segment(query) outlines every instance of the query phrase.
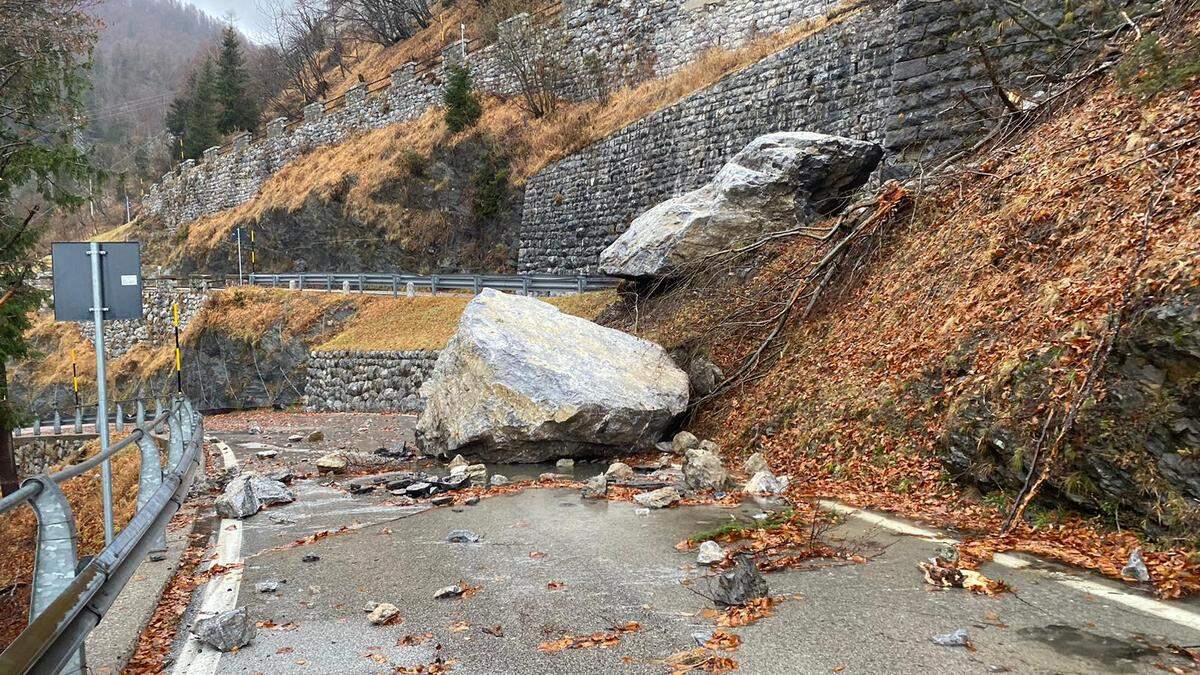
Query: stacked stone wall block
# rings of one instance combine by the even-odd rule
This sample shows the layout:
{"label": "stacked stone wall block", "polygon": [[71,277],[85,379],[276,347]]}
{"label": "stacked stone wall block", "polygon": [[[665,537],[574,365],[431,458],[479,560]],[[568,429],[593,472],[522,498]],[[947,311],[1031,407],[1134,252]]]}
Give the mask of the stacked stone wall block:
{"label": "stacked stone wall block", "polygon": [[[199,312],[208,296],[208,292],[189,289],[172,289],[144,288],[143,293],[143,320],[105,321],[105,345],[107,354],[112,358],[121,356],[139,344],[161,345],[170,343],[174,335],[172,303],[178,300],[180,307],[180,327],[182,331]],[[87,341],[94,342],[94,325],[89,321],[79,323],[80,332]]]}
{"label": "stacked stone wall block", "polygon": [[424,409],[424,400],[420,393],[420,387],[432,371],[438,356],[438,351],[417,350],[407,351],[367,351],[337,350],[310,353],[304,403],[308,411],[357,412],[397,412],[414,413]]}

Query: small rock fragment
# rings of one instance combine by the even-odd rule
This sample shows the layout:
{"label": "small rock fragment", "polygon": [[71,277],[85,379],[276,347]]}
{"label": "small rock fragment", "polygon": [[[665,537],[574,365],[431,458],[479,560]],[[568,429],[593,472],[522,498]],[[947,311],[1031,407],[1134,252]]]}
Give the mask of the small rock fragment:
{"label": "small rock fragment", "polygon": [[968,646],[970,642],[967,630],[963,627],[950,633],[941,635],[937,635],[931,638],[933,643],[940,646]]}
{"label": "small rock fragment", "polygon": [[324,433],[320,430],[315,430],[307,435],[304,440],[310,443],[314,443],[324,441],[325,437]]}
{"label": "small rock fragment", "polygon": [[634,500],[639,504],[645,507],[658,509],[670,507],[678,503],[682,498],[678,490],[669,486],[655,490],[638,494],[634,496]]}
{"label": "small rock fragment", "polygon": [[299,434],[293,434],[288,436],[287,440],[290,442],[300,442],[303,440],[303,436]]}
{"label": "small rock fragment", "polygon": [[217,513],[223,518],[242,519],[253,515],[261,509],[262,504],[251,487],[250,476],[237,476],[227,484],[223,494],[215,500],[214,506]]}
{"label": "small rock fragment", "polygon": [[762,471],[770,472],[770,467],[761,453],[755,452],[743,463],[743,469],[747,474],[752,476]]}
{"label": "small rock fragment", "polygon": [[560,472],[571,471],[574,469],[575,463],[573,459],[567,458],[561,458],[556,463],[556,469],[560,471]]}
{"label": "small rock fragment", "polygon": [[506,476],[499,474],[495,474],[490,477],[489,484],[494,487],[499,486],[507,485],[510,481]]}
{"label": "small rock fragment", "polygon": [[277,524],[285,525],[290,524],[295,524],[296,521],[292,518],[281,514],[268,514],[268,518],[273,522]]}
{"label": "small rock fragment", "polygon": [[278,451],[274,450],[262,450],[255,453],[256,458],[261,459],[270,459],[275,457],[278,455]]}
{"label": "small rock fragment", "polygon": [[247,474],[246,478],[255,497],[264,505],[275,505],[289,503],[296,501],[294,495],[282,482],[262,477],[252,474]]}
{"label": "small rock fragment", "polygon": [[690,490],[722,490],[728,481],[728,473],[724,467],[720,458],[715,452],[701,448],[685,450],[685,458],[682,468],[685,486]]}
{"label": "small rock fragment", "polygon": [[455,469],[461,467],[461,470],[465,470],[469,465],[469,463],[460,453],[451,460],[447,466],[448,470],[452,473],[455,472]]}
{"label": "small rock fragment", "polygon": [[400,615],[400,610],[394,605],[390,603],[385,602],[376,604],[368,616],[368,621],[374,625],[385,625],[393,622]]}
{"label": "small rock fragment", "polygon": [[714,632],[713,628],[705,631],[694,632],[691,636],[698,647],[705,647],[708,642],[712,639]]}
{"label": "small rock fragment", "polygon": [[477,534],[469,530],[461,529],[451,531],[447,537],[447,543],[477,543],[481,541],[481,537]]}
{"label": "small rock fragment", "polygon": [[671,451],[675,454],[683,454],[685,451],[699,447],[700,440],[694,435],[687,431],[679,431],[673,438],[671,444]]}
{"label": "small rock fragment", "polygon": [[488,481],[488,471],[485,464],[479,463],[470,465],[465,468],[465,472],[472,485],[486,485]]}
{"label": "small rock fragment", "polygon": [[458,585],[451,585],[437,590],[433,595],[434,599],[444,599],[460,597],[464,593],[464,589]]}
{"label": "small rock fragment", "polygon": [[430,503],[435,506],[443,506],[451,504],[454,502],[454,497],[451,495],[439,495],[432,498]]}
{"label": "small rock fragment", "polygon": [[719,607],[741,606],[754,599],[767,596],[769,591],[767,582],[750,556],[742,555],[736,558],[734,567],[718,576],[716,589],[713,596],[714,603]]}
{"label": "small rock fragment", "polygon": [[709,540],[702,543],[699,547],[697,558],[697,563],[704,565],[712,565],[722,562],[726,556],[725,550],[715,541]]}
{"label": "small rock fragment", "polygon": [[636,508],[634,511],[635,516],[648,516],[650,513],[650,508]]}
{"label": "small rock fragment", "polygon": [[539,474],[539,482],[552,482],[562,480],[570,480],[571,476],[565,474],[549,472]]}
{"label": "small rock fragment", "polygon": [[607,492],[607,479],[605,475],[601,474],[593,477],[586,481],[581,492],[584,498],[600,499],[606,496]]}
{"label": "small rock fragment", "polygon": [[364,605],[362,609],[363,613],[369,613],[373,612],[380,603],[373,601],[367,601]]}
{"label": "small rock fragment", "polygon": [[306,555],[301,558],[301,562],[307,563],[311,563],[319,561],[320,557],[316,555]]}
{"label": "small rock fragment", "polygon": [[605,475],[611,480],[618,482],[632,480],[635,476],[634,470],[627,464],[620,462],[613,462],[606,471]]}
{"label": "small rock fragment", "polygon": [[235,609],[196,621],[192,628],[192,632],[204,643],[222,652],[227,652],[244,646],[254,639],[256,631],[254,623],[250,621],[246,607],[242,606]]}
{"label": "small rock fragment", "polygon": [[255,585],[256,592],[263,593],[272,593],[278,590],[279,585],[278,581],[270,580],[258,582]]}
{"label": "small rock fragment", "polygon": [[749,494],[770,495],[777,495],[783,492],[784,484],[772,474],[768,471],[759,471],[752,476],[745,486],[744,491]]}
{"label": "small rock fragment", "polygon": [[291,484],[295,477],[295,474],[289,469],[285,469],[277,471],[265,475],[264,478],[280,482],[286,485]]}
{"label": "small rock fragment", "polygon": [[347,464],[346,458],[342,455],[334,453],[329,453],[316,460],[315,465],[320,473],[340,473],[346,470]]}
{"label": "small rock fragment", "polygon": [[472,496],[464,500],[464,504],[468,506],[473,506],[478,504],[481,499],[477,496]]}

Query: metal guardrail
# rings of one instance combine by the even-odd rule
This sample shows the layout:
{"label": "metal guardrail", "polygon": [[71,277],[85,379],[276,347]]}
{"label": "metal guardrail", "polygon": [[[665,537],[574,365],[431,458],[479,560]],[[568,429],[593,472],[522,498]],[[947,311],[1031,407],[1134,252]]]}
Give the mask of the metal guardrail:
{"label": "metal guardrail", "polygon": [[[84,425],[94,425],[98,418],[98,405],[75,406],[71,415],[64,415],[61,410],[55,409],[45,421],[41,416],[35,417],[28,430],[21,428],[13,428],[13,436],[18,438],[46,436],[46,424],[51,435],[60,435],[67,429],[67,433],[82,434]],[[108,421],[113,424],[118,432],[124,431],[125,425],[132,422],[136,426],[141,427],[146,420],[146,406],[150,399],[139,398],[116,401],[114,410],[107,416]],[[162,414],[163,404],[161,399],[154,399],[154,419]],[[132,415],[127,406],[130,402],[134,404]],[[89,407],[97,411],[89,414],[84,411]]]}
{"label": "metal guardrail", "polygon": [[[0,500],[0,514],[29,503],[37,518],[37,545],[33,572],[29,624],[0,656],[0,673],[86,673],[83,641],[112,605],[142,559],[156,550],[165,550],[165,526],[180,508],[202,459],[203,421],[186,398],[176,397],[167,411],[162,411],[108,450],[53,475],[39,475],[26,479],[18,490]],[[98,554],[81,562],[78,558],[74,514],[59,485],[96,467],[130,445],[138,447],[142,456],[136,512],[125,528]],[[152,434],[165,425],[169,429],[167,469],[161,467],[159,447]]]}
{"label": "metal guardrail", "polygon": [[254,285],[301,290],[316,290],[350,292],[389,292],[394,298],[401,293],[410,294],[420,291],[427,291],[435,295],[440,291],[469,291],[477,293],[486,288],[528,295],[544,295],[560,293],[581,293],[615,287],[620,282],[616,278],[597,276],[490,275],[453,274],[424,276],[405,274],[382,274],[297,273],[293,274],[250,274],[247,283]]}

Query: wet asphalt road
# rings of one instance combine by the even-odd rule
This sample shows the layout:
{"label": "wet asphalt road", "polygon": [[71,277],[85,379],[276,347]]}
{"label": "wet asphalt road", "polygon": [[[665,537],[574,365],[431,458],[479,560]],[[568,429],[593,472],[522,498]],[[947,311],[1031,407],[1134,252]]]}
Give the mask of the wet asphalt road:
{"label": "wet asphalt road", "polygon": [[[474,507],[404,508],[382,504],[386,495],[352,496],[313,477],[295,482],[296,503],[270,509],[242,522],[243,579],[236,604],[280,628],[260,629],[256,641],[235,653],[222,655],[214,673],[370,673],[428,664],[440,654],[459,673],[537,673],[668,672],[662,659],[694,646],[692,635],[714,627],[702,612],[712,604],[679,583],[699,575],[693,554],[674,550],[677,541],[736,516],[746,518],[760,510],[756,505],[684,507],[637,516],[633,503],[583,501],[573,490],[539,489],[487,498]],[[1011,583],[1017,592],[992,598],[957,590],[936,590],[924,583],[916,563],[934,553],[938,544],[887,530],[850,517],[829,536],[874,557],[864,564],[841,564],[767,575],[773,595],[796,596],[777,605],[774,616],[738,629],[744,644],[729,655],[748,673],[809,673],[1162,672],[1161,667],[1188,665],[1167,646],[1200,644],[1199,631],[1054,582],[1051,573],[1087,574],[1041,563],[1021,571],[990,565],[983,572]],[[323,448],[286,448],[268,464],[240,443],[279,443],[285,435],[266,429],[269,439],[228,430],[213,433],[231,446],[245,470],[312,461]],[[361,418],[326,426],[325,450],[354,437],[361,448],[410,433],[411,418],[390,416],[386,432],[361,427]],[[642,630],[624,635],[616,646],[542,653],[537,646],[567,634],[582,635],[630,621],[640,622]],[[370,600],[398,605],[404,622],[382,627],[370,625],[361,607]],[[933,645],[931,636],[966,627],[975,649]],[[470,598],[433,600],[434,590],[459,582],[482,588]],[[445,534],[461,527],[483,535],[481,544],[448,544]],[[348,526],[354,528],[302,546],[285,546],[307,535]],[[257,593],[256,581],[280,581],[277,593]],[[1091,578],[1108,587],[1136,593],[1122,584]],[[1174,605],[1200,614],[1200,606],[1191,601]]]}

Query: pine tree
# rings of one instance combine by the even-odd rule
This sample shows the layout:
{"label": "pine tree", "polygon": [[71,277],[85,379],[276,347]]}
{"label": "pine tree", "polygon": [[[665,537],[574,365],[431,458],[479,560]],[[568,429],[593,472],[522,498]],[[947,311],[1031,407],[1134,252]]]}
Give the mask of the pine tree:
{"label": "pine tree", "polygon": [[222,134],[240,130],[253,131],[258,127],[260,114],[258,107],[252,100],[248,93],[248,76],[241,51],[241,46],[237,32],[230,26],[225,29],[218,61],[215,85],[216,97],[221,107],[218,129]]}
{"label": "pine tree", "polygon": [[184,136],[191,107],[191,95],[196,87],[196,74],[194,72],[189,74],[187,81],[183,89],[172,101],[165,118],[166,129],[178,138]]}
{"label": "pine tree", "polygon": [[33,314],[46,295],[32,283],[40,267],[38,244],[44,222],[42,207],[74,209],[84,203],[83,189],[93,174],[88,157],[75,143],[81,128],[91,49],[95,39],[94,21],[69,3],[29,2],[6,4],[0,15],[0,63],[4,72],[0,95],[0,489],[7,495],[18,487],[10,429],[21,422],[22,409],[8,398],[6,362],[29,355],[30,348],[26,336]]}
{"label": "pine tree", "polygon": [[475,124],[479,119],[482,113],[481,105],[478,97],[474,92],[469,70],[461,65],[453,65],[450,70],[449,80],[444,94],[445,114],[445,120],[448,127],[451,131],[456,133]]}
{"label": "pine tree", "polygon": [[206,59],[196,79],[195,87],[192,92],[184,133],[184,154],[186,158],[199,159],[207,148],[217,145],[220,139],[218,128],[220,110],[216,94],[215,73],[211,59]]}

